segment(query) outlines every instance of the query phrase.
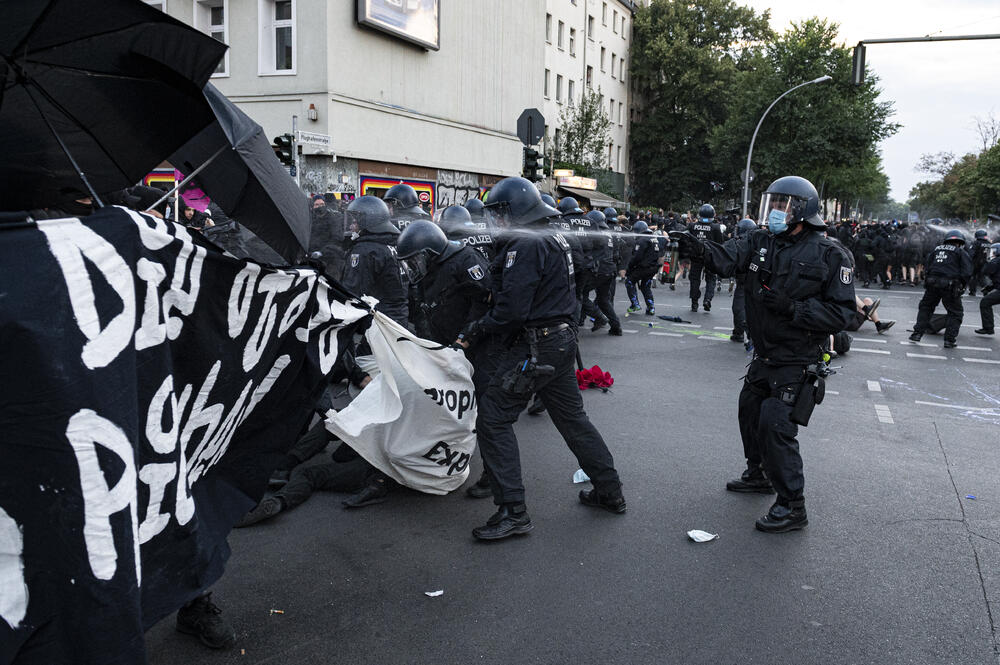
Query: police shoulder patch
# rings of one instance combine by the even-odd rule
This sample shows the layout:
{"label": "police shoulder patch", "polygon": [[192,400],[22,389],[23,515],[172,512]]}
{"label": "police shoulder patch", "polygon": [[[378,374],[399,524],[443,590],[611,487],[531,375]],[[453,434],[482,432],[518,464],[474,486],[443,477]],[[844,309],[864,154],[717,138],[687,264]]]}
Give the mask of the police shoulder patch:
{"label": "police shoulder patch", "polygon": [[517,251],[509,251],[506,257],[505,268],[510,268],[514,263],[516,259]]}
{"label": "police shoulder patch", "polygon": [[840,270],[840,280],[843,284],[848,285],[852,283],[853,277],[853,269],[846,266],[842,266]]}
{"label": "police shoulder patch", "polygon": [[478,281],[482,279],[484,275],[482,268],[478,265],[474,265],[466,270],[472,279]]}
{"label": "police shoulder patch", "polygon": [[359,254],[351,254],[350,259],[350,263],[351,267],[357,267],[359,263]]}

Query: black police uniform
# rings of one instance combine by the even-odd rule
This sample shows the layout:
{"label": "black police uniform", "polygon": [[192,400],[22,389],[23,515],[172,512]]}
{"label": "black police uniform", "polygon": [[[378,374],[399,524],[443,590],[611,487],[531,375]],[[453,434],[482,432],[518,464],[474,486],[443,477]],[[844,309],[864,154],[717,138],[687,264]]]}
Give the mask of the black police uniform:
{"label": "black police uniform", "polygon": [[651,313],[655,308],[651,285],[652,280],[659,268],[660,264],[661,247],[660,242],[662,238],[648,233],[644,233],[636,237],[634,247],[626,271],[627,275],[626,288],[633,307],[639,307],[637,287],[641,290],[645,299],[647,311]]}
{"label": "black police uniform", "polygon": [[964,248],[955,243],[941,243],[925,258],[925,292],[918,306],[918,313],[913,335],[919,340],[919,336],[928,330],[930,318],[939,302],[944,305],[948,317],[944,335],[946,344],[956,342],[964,315],[961,295],[973,272],[971,260]]}
{"label": "black police uniform", "polygon": [[749,367],[739,399],[740,430],[748,466],[762,465],[778,496],[778,503],[792,508],[803,505],[804,478],[797,436],[798,426],[789,419],[807,366],[818,362],[824,339],[850,325],[856,309],[852,271],[839,246],[805,224],[800,234],[775,236],[760,229],[721,245],[705,241],[704,262],[707,268],[723,276],[746,272],[744,296],[749,333],[754,346],[754,358]]}
{"label": "black police uniform", "polygon": [[515,233],[498,247],[491,309],[471,328],[494,334],[501,340],[490,349],[496,360],[494,373],[480,400],[477,421],[477,430],[481,452],[490,475],[495,504],[523,504],[525,494],[523,486],[518,445],[512,426],[530,399],[532,392],[514,393],[504,388],[504,377],[522,367],[530,356],[529,335],[537,335],[537,364],[554,367],[553,374],[538,377],[533,388],[545,405],[556,427],[599,493],[608,496],[619,494],[621,485],[611,454],[600,434],[586,415],[575,374],[577,341],[575,327],[576,305],[574,272],[568,241],[564,234],[542,227],[535,233]]}
{"label": "black police uniform", "polygon": [[[699,220],[689,224],[689,232],[698,240],[722,243],[723,239],[720,225],[716,221],[707,222]],[[689,276],[690,280],[690,298],[692,302],[692,310],[696,311],[698,302],[701,296],[701,283],[702,273],[705,268],[705,263],[701,260],[692,258]],[[704,304],[706,310],[710,309],[712,300],[716,290],[717,280],[717,275],[710,270],[705,270],[705,282],[706,288]]]}
{"label": "black police uniform", "polygon": [[991,251],[991,244],[987,238],[976,238],[973,242],[968,251],[970,256],[973,268],[973,273],[972,278],[969,284],[969,294],[975,297],[977,288],[981,288],[985,280],[985,276],[983,272],[990,259]]}
{"label": "black police uniform", "polygon": [[594,287],[596,291],[596,303],[599,309],[610,323],[612,331],[621,331],[620,321],[614,309],[613,299],[615,294],[617,265],[616,260],[616,237],[609,229],[607,231],[597,231],[594,237],[598,240],[598,246],[595,251],[596,272],[594,282]]}
{"label": "black police uniform", "polygon": [[590,297],[590,292],[594,290],[597,277],[597,267],[598,263],[597,254],[600,250],[602,241],[596,234],[597,229],[590,219],[584,215],[574,214],[565,218],[569,221],[572,233],[579,239],[582,251],[582,263],[574,264],[578,297],[581,303],[581,326],[584,315],[602,323],[606,317]]}
{"label": "black police uniform", "polygon": [[982,272],[983,276],[989,283],[980,302],[980,309],[982,320],[982,326],[981,330],[987,333],[995,333],[993,307],[1000,303],[1000,257],[996,257],[986,264]]}
{"label": "black police uniform", "polygon": [[485,313],[492,283],[489,267],[480,253],[471,247],[452,242],[445,250],[419,283],[421,299],[420,305],[421,315],[417,319],[416,329],[420,336],[445,345],[455,341],[459,333],[466,324],[479,318]]}
{"label": "black police uniform", "polygon": [[348,291],[360,295],[368,295],[378,299],[377,309],[403,326],[408,326],[408,297],[405,279],[396,259],[395,246],[399,234],[381,233],[361,233],[348,250],[341,282]]}
{"label": "black police uniform", "polygon": [[[569,246],[574,272],[574,289],[573,293],[577,303],[577,307],[574,316],[574,322],[578,320],[583,311],[583,304],[580,293],[579,282],[579,268],[587,263],[584,248],[580,238],[574,233],[572,222],[565,216],[561,218],[554,218],[549,220],[549,226],[560,233]],[[500,262],[500,272],[502,268],[504,262]],[[496,267],[496,257],[493,266]],[[498,271],[494,270],[495,276]]]}

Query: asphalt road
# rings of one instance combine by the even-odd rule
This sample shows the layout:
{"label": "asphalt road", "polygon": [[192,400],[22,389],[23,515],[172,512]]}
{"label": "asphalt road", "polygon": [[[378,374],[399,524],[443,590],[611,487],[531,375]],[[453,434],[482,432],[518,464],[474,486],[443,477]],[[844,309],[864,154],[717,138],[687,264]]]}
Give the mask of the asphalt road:
{"label": "asphalt road", "polygon": [[[884,297],[879,314],[900,322],[884,337],[866,323],[827,384],[827,397],[801,435],[810,526],[792,534],[767,535],[752,528],[772,500],[765,496],[727,494],[723,484],[744,468],[736,418],[736,400],[747,359],[743,346],[729,342],[731,296],[718,293],[712,313],[689,313],[686,281],[674,292],[657,288],[657,313],[683,315],[692,325],[679,325],[640,315],[626,318],[624,338],[582,331],[581,348],[586,365],[599,364],[616,378],[612,392],[586,391],[585,406],[612,449],[625,486],[629,512],[621,517],[580,506],[572,477],[578,466],[547,417],[522,416],[518,427],[533,533],[488,545],[474,541],[469,531],[493,513],[490,501],[400,491],[383,504],[348,513],[340,507],[341,495],[317,494],[305,505],[257,527],[232,532],[229,569],[213,593],[239,634],[235,649],[215,653],[176,631],[168,618],[147,635],[152,665],[200,663],[669,664],[1000,664],[995,622],[1000,620],[1000,456],[1000,340],[971,333],[979,324],[978,305],[969,297],[958,349],[943,351],[940,337],[926,336],[921,347],[904,341],[916,311],[919,289],[859,290],[860,294]],[[696,545],[684,535],[693,528],[720,534],[717,541]],[[619,289],[618,311],[625,311],[624,289]]]}

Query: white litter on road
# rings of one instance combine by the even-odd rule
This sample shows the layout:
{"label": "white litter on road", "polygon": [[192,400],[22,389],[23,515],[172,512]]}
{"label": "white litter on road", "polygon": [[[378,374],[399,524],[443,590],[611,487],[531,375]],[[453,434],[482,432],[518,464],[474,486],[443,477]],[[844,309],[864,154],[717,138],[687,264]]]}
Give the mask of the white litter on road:
{"label": "white litter on road", "polygon": [[877,404],[874,407],[879,421],[884,424],[895,424],[888,406]]}
{"label": "white litter on road", "polygon": [[434,591],[424,592],[426,596],[431,597],[437,597],[443,595],[444,591],[442,590],[436,590],[438,591]]}
{"label": "white litter on road", "polygon": [[700,530],[692,530],[687,532],[688,538],[697,543],[702,543],[711,541],[719,538],[719,534],[714,534]]}
{"label": "white litter on road", "polygon": [[881,387],[879,382],[877,381],[868,380],[867,383],[868,390],[871,392],[882,392]]}
{"label": "white litter on road", "polygon": [[578,469],[573,476],[573,483],[582,483],[589,482],[590,480],[589,476],[581,469]]}

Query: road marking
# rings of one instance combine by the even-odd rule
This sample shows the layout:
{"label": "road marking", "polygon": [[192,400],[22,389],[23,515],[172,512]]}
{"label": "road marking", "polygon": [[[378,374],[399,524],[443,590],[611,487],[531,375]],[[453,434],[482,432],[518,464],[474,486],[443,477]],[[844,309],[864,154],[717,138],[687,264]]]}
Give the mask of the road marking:
{"label": "road marking", "polygon": [[907,357],[921,358],[934,359],[947,360],[947,356],[928,354],[922,354],[918,353],[906,352]]}
{"label": "road marking", "polygon": [[683,337],[685,335],[678,333],[660,332],[652,331],[647,334],[657,336],[679,337]]}
{"label": "road marking", "polygon": [[825,394],[833,395],[837,395],[841,394],[837,391],[827,390],[826,389]]}
{"label": "road marking", "polygon": [[989,352],[993,349],[986,347],[980,347],[962,346],[954,347],[960,350],[975,351],[982,351]]}
{"label": "road marking", "polygon": [[866,342],[882,344],[886,344],[889,342],[884,339],[879,339],[859,337],[855,337],[854,340],[856,342]]}
{"label": "road marking", "polygon": [[732,329],[728,327],[721,327],[717,326],[712,328],[714,329],[713,330],[729,331]]}
{"label": "road marking", "polygon": [[852,352],[867,353],[877,354],[890,355],[891,353],[890,351],[878,349],[854,348],[851,349]]}
{"label": "road marking", "polygon": [[879,382],[877,381],[868,380],[867,383],[868,390],[872,392],[882,392],[881,387]]}
{"label": "road marking", "polygon": [[963,357],[962,360],[968,362],[990,364],[1000,364],[1000,360],[983,359],[973,358],[969,358]]}
{"label": "road marking", "polygon": [[888,406],[886,405],[875,404],[874,408],[879,421],[885,424],[895,424]]}
{"label": "road marking", "polygon": [[622,332],[625,333],[630,334],[634,334],[638,332],[637,330],[625,329],[623,329]]}
{"label": "road marking", "polygon": [[922,342],[915,342],[908,340],[903,340],[899,342],[902,345],[917,346],[924,347],[937,348],[938,345],[932,343]]}
{"label": "road marking", "polygon": [[989,408],[973,407],[958,405],[934,402],[915,400],[915,404],[934,406],[961,410],[965,411],[986,412],[991,412],[996,411],[998,407]]}
{"label": "road marking", "polygon": [[706,339],[718,341],[728,341],[728,338],[717,337],[710,335],[698,335],[699,339]]}
{"label": "road marking", "polygon": [[674,322],[674,325],[687,327],[702,328],[701,324],[685,323],[678,322]]}

